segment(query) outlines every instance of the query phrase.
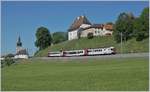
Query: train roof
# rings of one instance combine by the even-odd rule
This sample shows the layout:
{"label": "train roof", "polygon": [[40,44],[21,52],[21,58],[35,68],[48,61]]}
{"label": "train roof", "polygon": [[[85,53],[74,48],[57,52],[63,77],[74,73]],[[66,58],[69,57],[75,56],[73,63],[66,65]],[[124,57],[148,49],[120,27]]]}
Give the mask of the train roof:
{"label": "train roof", "polygon": [[69,52],[80,51],[84,51],[82,50],[70,50],[68,51],[63,51],[65,52]]}

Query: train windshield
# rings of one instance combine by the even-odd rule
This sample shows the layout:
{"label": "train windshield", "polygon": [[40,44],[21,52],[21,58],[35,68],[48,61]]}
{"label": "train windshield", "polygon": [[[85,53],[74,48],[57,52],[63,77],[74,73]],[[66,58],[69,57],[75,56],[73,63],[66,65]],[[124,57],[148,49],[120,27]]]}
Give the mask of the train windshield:
{"label": "train windshield", "polygon": [[109,48],[112,50],[115,50],[115,48],[113,47]]}

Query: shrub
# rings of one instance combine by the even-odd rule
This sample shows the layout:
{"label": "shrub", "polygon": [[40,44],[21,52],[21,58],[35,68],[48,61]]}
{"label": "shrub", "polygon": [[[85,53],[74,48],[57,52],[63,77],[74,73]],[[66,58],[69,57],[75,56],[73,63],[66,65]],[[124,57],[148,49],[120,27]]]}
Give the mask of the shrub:
{"label": "shrub", "polygon": [[68,36],[66,32],[56,32],[52,34],[53,40],[53,44],[61,43],[62,42],[67,40],[68,39],[67,36]]}
{"label": "shrub", "polygon": [[14,54],[8,53],[10,54],[8,54],[4,57],[10,57],[10,58],[14,57]]}
{"label": "shrub", "polygon": [[3,60],[5,61],[5,65],[9,66],[14,63],[16,62],[11,58],[7,57]]}
{"label": "shrub", "polygon": [[93,37],[93,33],[88,33],[87,37],[88,39],[92,39]]}

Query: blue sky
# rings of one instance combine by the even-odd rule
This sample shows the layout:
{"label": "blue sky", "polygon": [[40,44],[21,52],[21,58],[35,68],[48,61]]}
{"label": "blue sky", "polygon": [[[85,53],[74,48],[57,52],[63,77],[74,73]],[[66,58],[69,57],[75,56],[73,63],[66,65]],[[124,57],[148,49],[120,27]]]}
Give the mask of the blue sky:
{"label": "blue sky", "polygon": [[146,7],[148,7],[148,1],[87,1],[75,1],[77,2],[71,1],[72,2],[66,1],[58,1],[54,2],[50,1],[4,1],[0,4],[2,4],[1,8],[1,19],[2,23],[1,28],[2,41],[1,42],[2,46],[1,50],[2,54],[13,53],[15,53],[16,47],[16,42],[19,35],[20,35],[22,43],[23,43],[23,47],[27,48],[31,56],[37,49],[34,44],[35,40],[36,40],[35,35],[37,28],[41,26],[47,27],[51,33],[58,31],[63,31],[67,32],[67,30],[77,16],[83,15],[83,14],[87,16],[87,17],[91,23],[98,23],[115,22],[118,16],[121,12],[132,12],[135,16],[139,16],[142,10]]}

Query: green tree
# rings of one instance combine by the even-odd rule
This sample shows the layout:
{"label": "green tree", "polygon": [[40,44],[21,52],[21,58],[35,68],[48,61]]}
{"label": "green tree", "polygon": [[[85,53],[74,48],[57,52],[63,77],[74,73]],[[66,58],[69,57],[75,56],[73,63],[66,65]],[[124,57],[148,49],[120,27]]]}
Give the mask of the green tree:
{"label": "green tree", "polygon": [[39,50],[45,49],[47,47],[51,45],[52,41],[51,35],[48,29],[44,27],[41,27],[37,29],[36,35],[36,39],[35,46],[39,48]]}
{"label": "green tree", "polygon": [[134,20],[134,30],[135,36],[137,41],[140,41],[148,37],[149,37],[149,8],[147,7],[148,8],[144,8],[139,18],[136,18],[135,22]]}
{"label": "green tree", "polygon": [[116,41],[116,42],[120,42],[121,41],[120,37],[121,35],[120,34],[122,33],[122,37],[123,41],[126,40],[130,39],[133,35],[133,30],[134,26],[133,25],[134,21],[134,17],[132,13],[121,13],[118,17],[117,21],[115,22],[114,29],[114,33],[113,34]]}
{"label": "green tree", "polygon": [[67,40],[67,33],[65,32],[55,32],[56,33],[53,33],[52,37],[53,39],[53,43],[56,44]]}

